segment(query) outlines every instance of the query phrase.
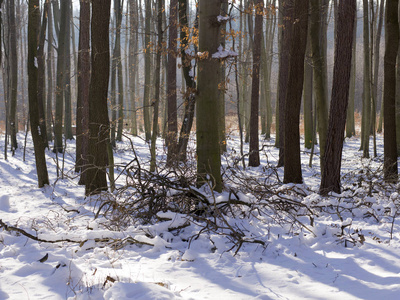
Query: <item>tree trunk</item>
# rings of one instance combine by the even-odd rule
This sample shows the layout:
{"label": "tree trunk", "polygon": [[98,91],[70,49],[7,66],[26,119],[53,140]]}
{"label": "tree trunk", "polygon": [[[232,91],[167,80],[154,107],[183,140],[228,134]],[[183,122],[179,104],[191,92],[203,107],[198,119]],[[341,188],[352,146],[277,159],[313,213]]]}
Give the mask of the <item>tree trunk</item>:
{"label": "tree trunk", "polygon": [[210,1],[200,0],[199,5],[199,52],[203,54],[199,62],[199,69],[198,78],[196,122],[197,150],[197,164],[198,184],[202,185],[210,180],[215,191],[222,192],[222,186],[220,149],[218,127],[218,105],[215,105],[215,99],[218,99],[218,81],[220,77],[220,66],[217,59],[212,59],[212,54],[217,52],[220,40],[220,24],[218,20],[221,2],[220,0]]}
{"label": "tree trunk", "polygon": [[138,32],[139,28],[138,23],[138,11],[137,0],[130,0],[129,5],[130,28],[129,31],[129,86],[130,92],[131,114],[131,131],[132,135],[137,136],[137,125],[136,102],[136,96],[137,92],[136,81],[136,77],[138,73],[139,66],[138,65],[137,53],[139,40],[138,39]]}
{"label": "tree trunk", "polygon": [[285,141],[284,154],[284,183],[303,183],[302,176],[300,154],[300,144],[299,123],[304,74],[304,61],[307,41],[308,19],[308,12],[309,0],[296,0],[294,4],[293,32],[290,44],[289,74],[285,102],[285,132],[284,137]]}
{"label": "tree trunk", "polygon": [[374,137],[374,157],[378,156],[377,155],[376,138],[376,111],[378,95],[378,80],[379,76],[380,54],[380,46],[384,15],[384,0],[381,0],[379,10],[379,19],[377,28],[376,33],[373,56],[374,59],[373,64],[374,69],[373,72],[372,95],[372,100],[371,123],[371,131]]}
{"label": "tree trunk", "polygon": [[371,64],[370,57],[369,26],[369,9],[368,0],[363,0],[363,10],[364,14],[363,17],[363,21],[364,57],[364,67],[363,92],[363,102],[362,125],[362,142],[363,158],[369,158],[369,143],[371,115]]}
{"label": "tree trunk", "polygon": [[115,0],[115,4],[114,8],[116,11],[116,33],[115,50],[116,50],[114,59],[116,59],[118,86],[118,107],[117,105],[118,113],[117,132],[116,141],[122,141],[122,136],[124,116],[123,112],[124,110],[124,92],[122,67],[121,44],[121,28],[123,13],[123,8],[120,0]]}
{"label": "tree trunk", "polygon": [[323,164],[324,160],[323,158],[325,151],[325,145],[327,136],[328,120],[328,106],[327,71],[326,44],[324,41],[326,33],[324,22],[326,17],[327,7],[324,2],[324,0],[311,0],[311,12],[310,33],[311,39],[312,55],[314,70],[313,74],[315,99],[317,108],[318,130],[319,136],[320,152],[321,172],[324,166]]}
{"label": "tree trunk", "polygon": [[387,0],[386,13],[386,45],[384,61],[384,141],[384,177],[386,181],[397,181],[398,170],[397,157],[396,137],[395,108],[396,74],[396,59],[398,54],[399,42],[398,2],[398,0]]}
{"label": "tree trunk", "polygon": [[35,155],[36,167],[38,178],[38,185],[40,188],[49,183],[45,154],[45,148],[44,137],[47,132],[40,132],[39,128],[39,120],[38,97],[37,91],[38,85],[38,71],[35,62],[37,55],[38,40],[37,40],[40,22],[39,0],[29,0],[28,7],[28,75],[29,105],[30,123]]}
{"label": "tree trunk", "polygon": [[292,36],[293,19],[294,9],[294,1],[286,1],[280,0],[279,5],[281,7],[280,12],[282,15],[282,25],[280,43],[279,73],[278,85],[279,85],[278,99],[279,107],[279,156],[278,167],[282,167],[284,164],[285,132],[285,126],[286,120],[285,110],[286,92],[288,85],[289,68],[290,48]]}
{"label": "tree trunk", "polygon": [[251,103],[250,129],[249,160],[249,166],[256,167],[260,165],[259,148],[259,96],[260,74],[261,52],[262,31],[263,25],[263,12],[264,4],[263,0],[257,0],[255,7],[255,25],[254,29],[253,50],[253,63],[252,80]]}
{"label": "tree trunk", "polygon": [[89,131],[88,164],[87,174],[85,179],[86,195],[95,194],[107,190],[106,167],[108,163],[108,158],[107,151],[109,143],[109,124],[107,103],[110,65],[109,34],[110,12],[111,0],[97,0],[92,2],[91,41],[92,54],[91,59],[92,72],[91,74],[89,94]]}
{"label": "tree trunk", "polygon": [[[313,145],[313,131],[314,133],[313,124],[313,69],[311,60],[307,57],[305,61],[305,69],[303,95],[303,105],[304,127],[304,145],[306,149],[311,149]],[[310,47],[311,43],[310,38],[311,40],[310,33],[310,27],[309,29],[307,47],[307,53],[311,55]]]}
{"label": "tree trunk", "polygon": [[156,69],[154,74],[155,78],[155,91],[153,117],[153,127],[151,141],[151,151],[150,172],[154,172],[156,169],[156,144],[158,133],[158,120],[160,97],[160,93],[161,59],[161,55],[163,39],[162,19],[162,15],[164,8],[164,0],[159,0],[157,3],[157,35],[158,39],[157,44],[156,65]]}
{"label": "tree trunk", "polygon": [[[225,102],[225,94],[227,90],[226,73],[226,64],[221,62],[221,74],[219,82],[220,85],[219,90],[219,99],[218,103],[220,116],[219,117],[219,129],[220,137],[221,153],[227,152],[226,128],[226,119],[225,112],[226,114]],[[221,40],[220,45],[224,50],[226,45],[225,39],[226,41],[226,22],[221,23],[221,33],[220,38]],[[221,2],[221,11],[220,15],[226,16],[228,12],[228,2]]]}
{"label": "tree trunk", "polygon": [[[117,147],[116,146],[116,138],[117,116],[117,59],[115,58],[117,45],[117,40],[116,33],[117,29],[112,27],[111,36],[111,44],[114,38],[114,47],[111,59],[111,72],[110,77],[111,75],[110,92],[110,110],[111,114],[110,131],[110,142],[113,148]],[[116,13],[114,13],[114,19],[110,20],[112,22],[117,18]],[[114,0],[114,6],[117,5],[119,0]]]}
{"label": "tree trunk", "polygon": [[151,132],[150,111],[150,97],[151,73],[150,75],[151,69],[151,46],[150,42],[151,42],[150,38],[151,22],[150,24],[151,18],[151,0],[145,0],[145,15],[146,13],[145,30],[145,73],[144,87],[143,106],[144,122],[145,132],[145,137],[146,141],[151,141]]}
{"label": "tree trunk", "polygon": [[10,132],[9,132],[11,140],[11,146],[12,154],[18,147],[17,141],[16,134],[17,136],[18,127],[16,118],[17,110],[17,103],[18,81],[18,67],[17,48],[16,33],[15,10],[15,4],[14,0],[9,0],[8,22],[9,30],[9,58],[11,70],[10,83],[10,102],[9,115],[8,117]]}
{"label": "tree trunk", "polygon": [[[47,140],[48,142],[53,140],[52,124],[53,120],[53,111],[52,113],[53,105],[53,97],[54,91],[53,86],[53,76],[52,67],[54,60],[54,55],[53,44],[52,42],[48,42],[47,57],[47,80],[48,84],[47,89],[46,112],[46,118]],[[50,4],[47,9],[48,17],[48,28],[47,32],[48,41],[52,41],[53,39],[53,21],[52,8]]]}
{"label": "tree trunk", "polygon": [[[355,121],[354,117],[355,109],[355,94],[356,72],[356,68],[357,70],[356,61],[356,57],[357,35],[357,22],[358,21],[354,22],[353,39],[353,44],[352,63],[351,61],[352,67],[350,83],[349,100],[347,113],[346,130],[346,137],[350,138],[351,137],[355,135]],[[356,20],[357,18],[357,8],[356,10]]]}
{"label": "tree trunk", "polygon": [[177,20],[178,12],[178,0],[172,0],[170,4],[169,21],[169,34],[168,47],[167,80],[167,128],[166,143],[168,148],[167,157],[167,164],[169,165],[173,164],[177,157],[177,132],[178,128],[177,121],[177,87],[176,82],[177,74],[176,70],[177,66],[177,61],[176,57],[177,53],[177,28],[178,24]]}
{"label": "tree trunk", "polygon": [[89,138],[88,134],[89,128],[89,96],[90,74],[90,0],[80,0],[80,21],[78,61],[78,87],[77,110],[76,157],[75,171],[77,172],[81,171],[81,175],[79,184],[84,185],[85,183],[86,169]]}
{"label": "tree trunk", "polygon": [[48,147],[47,134],[46,123],[45,119],[46,119],[45,111],[44,106],[45,108],[45,87],[46,89],[45,80],[45,57],[44,50],[46,33],[47,23],[48,16],[47,15],[48,7],[50,3],[46,0],[43,11],[43,15],[41,28],[39,36],[38,53],[37,61],[38,67],[38,99],[40,131],[46,133],[44,136],[44,142],[46,147]]}
{"label": "tree trunk", "polygon": [[356,0],[340,0],[338,8],[338,24],[335,49],[335,59],[331,103],[330,110],[328,134],[324,162],[325,167],[322,173],[320,193],[325,195],[332,191],[340,194],[340,175],[341,163],[344,135],[346,120],[346,114],[348,103],[351,72],[352,51],[354,32],[354,27],[356,12]]}
{"label": "tree trunk", "polygon": [[[2,37],[3,36],[2,34],[3,18],[2,20],[3,15],[2,10],[3,0],[0,0],[0,46],[3,42]],[[0,64],[2,64],[2,57],[3,55],[2,51],[0,51]]]}
{"label": "tree trunk", "polygon": [[[196,92],[195,72],[195,68],[192,68],[191,59],[186,52],[186,48],[188,45],[190,36],[186,29],[190,27],[189,26],[187,15],[188,0],[179,0],[179,13],[180,35],[180,44],[182,67],[182,71],[186,88],[184,95],[184,113],[178,144],[178,161],[185,161],[186,159],[187,147],[194,118],[194,113],[196,101],[195,91]],[[197,16],[194,27],[198,27]],[[197,52],[196,47],[194,52]]]}
{"label": "tree trunk", "polygon": [[[56,88],[55,128],[55,136],[54,147],[53,152],[57,152],[62,153],[63,151],[63,118],[64,104],[65,82],[66,55],[67,29],[66,31],[67,21],[67,17],[68,17],[66,13],[61,13],[60,22],[60,31],[58,37],[57,69]],[[68,8],[69,4],[68,1],[61,1],[61,11],[65,12],[69,10]]]}
{"label": "tree trunk", "polygon": [[[274,53],[274,47],[273,43],[275,38],[276,24],[277,16],[273,15],[269,17],[267,24],[268,24],[268,30],[266,34],[266,56],[267,54],[266,63],[266,72],[265,76],[266,80],[265,84],[266,90],[265,89],[266,95],[266,126],[265,139],[270,139],[271,135],[272,118],[273,116],[272,104],[271,79],[272,65]],[[269,5],[276,6],[276,0],[272,0],[274,1],[269,1]]]}
{"label": "tree trunk", "polygon": [[69,140],[73,139],[72,128],[72,119],[71,96],[71,25],[70,27],[71,19],[71,0],[61,0],[68,3],[65,9],[67,10],[60,12],[67,15],[66,18],[65,31],[66,29],[65,38],[65,70],[64,81],[65,79],[64,88],[65,115],[64,122],[64,129],[65,139]]}

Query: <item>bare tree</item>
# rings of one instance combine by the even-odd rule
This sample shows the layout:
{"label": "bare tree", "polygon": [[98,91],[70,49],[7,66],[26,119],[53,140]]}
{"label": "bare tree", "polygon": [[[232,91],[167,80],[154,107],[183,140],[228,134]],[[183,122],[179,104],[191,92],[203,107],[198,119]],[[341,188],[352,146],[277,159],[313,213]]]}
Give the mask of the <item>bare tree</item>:
{"label": "bare tree", "polygon": [[335,59],[333,78],[333,82],[328,131],[324,161],[325,168],[322,172],[322,177],[321,181],[320,194],[326,194],[332,191],[340,194],[340,174],[342,153],[346,119],[346,114],[348,103],[352,62],[353,31],[355,21],[356,9],[356,0],[340,0],[338,7],[338,14]]}
{"label": "bare tree", "polygon": [[398,170],[397,159],[396,130],[395,100],[396,84],[396,61],[398,53],[399,43],[399,32],[398,9],[398,0],[387,0],[386,13],[386,45],[384,61],[384,178],[388,181],[397,181]]}
{"label": "bare tree", "polygon": [[31,130],[34,146],[36,167],[38,178],[38,186],[40,187],[49,184],[49,180],[48,175],[45,156],[45,143],[44,143],[46,132],[40,132],[39,114],[38,89],[38,71],[36,63],[37,61],[38,35],[39,31],[40,19],[39,0],[29,0],[28,9],[28,73],[29,109]]}
{"label": "bare tree", "polygon": [[78,61],[78,86],[77,109],[77,117],[76,150],[76,162],[75,171],[77,172],[81,171],[80,185],[85,183],[84,179],[85,175],[84,169],[87,162],[88,144],[89,116],[89,96],[90,74],[90,0],[80,0],[80,21]]}
{"label": "bare tree", "polygon": [[302,176],[300,154],[300,135],[299,131],[300,113],[304,73],[304,61],[307,41],[308,21],[308,12],[309,0],[296,0],[293,9],[293,31],[290,46],[289,73],[288,78],[288,82],[285,99],[285,114],[284,137],[285,141],[284,145],[284,183],[303,183]]}
{"label": "bare tree", "polygon": [[255,7],[255,25],[254,29],[253,50],[253,65],[252,80],[251,103],[250,129],[249,162],[249,166],[256,167],[260,165],[259,148],[259,97],[260,73],[261,51],[262,34],[263,24],[263,18],[264,0],[257,0]]}
{"label": "bare tree", "polygon": [[110,67],[109,32],[110,14],[111,0],[97,0],[92,2],[91,39],[91,47],[92,51],[91,62],[92,69],[89,92],[89,131],[88,164],[87,172],[85,180],[86,191],[86,195],[98,193],[107,189],[106,167],[108,163],[108,149],[110,140],[109,135],[109,123],[107,103],[109,76]]}
{"label": "bare tree", "polygon": [[220,67],[217,59],[213,59],[212,55],[217,52],[220,40],[220,25],[218,18],[220,12],[221,0],[210,1],[204,0],[200,0],[199,5],[199,50],[202,56],[199,60],[198,89],[196,119],[197,155],[197,165],[198,183],[201,185],[210,180],[214,188],[218,192],[222,192],[221,161],[220,152],[219,133],[217,129],[219,124],[218,117],[218,107],[215,102],[218,97],[218,84],[220,77]]}
{"label": "bare tree", "polygon": [[176,86],[177,68],[177,30],[178,24],[177,20],[178,14],[178,0],[173,0],[170,2],[169,21],[169,36],[168,45],[167,80],[167,128],[166,143],[168,148],[167,159],[167,163],[170,164],[174,162],[177,158],[177,132],[178,128],[177,119],[177,84]]}

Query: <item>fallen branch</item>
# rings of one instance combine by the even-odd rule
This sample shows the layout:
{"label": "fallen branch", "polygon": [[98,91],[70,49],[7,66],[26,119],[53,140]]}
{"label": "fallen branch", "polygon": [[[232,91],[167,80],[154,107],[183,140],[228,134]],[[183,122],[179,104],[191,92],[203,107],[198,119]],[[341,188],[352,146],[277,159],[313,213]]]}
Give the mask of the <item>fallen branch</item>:
{"label": "fallen branch", "polygon": [[[39,242],[50,243],[58,243],[63,242],[74,243],[79,244],[81,248],[89,240],[87,239],[82,241],[78,241],[69,239],[47,240],[36,237],[29,233],[24,230],[17,227],[6,225],[0,218],[0,228],[4,228],[4,230],[9,231],[13,231],[23,235],[31,239]],[[97,243],[101,242],[108,243],[118,249],[124,248],[127,244],[145,245],[150,246],[154,246],[152,243],[142,242],[130,236],[123,239],[107,238],[96,238],[93,240]]]}

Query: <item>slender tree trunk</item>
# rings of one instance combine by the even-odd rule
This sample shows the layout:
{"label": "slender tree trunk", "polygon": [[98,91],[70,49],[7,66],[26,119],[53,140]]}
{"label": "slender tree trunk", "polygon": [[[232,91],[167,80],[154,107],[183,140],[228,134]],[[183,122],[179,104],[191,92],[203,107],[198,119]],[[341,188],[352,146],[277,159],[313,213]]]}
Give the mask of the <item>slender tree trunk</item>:
{"label": "slender tree trunk", "polygon": [[64,123],[64,129],[65,139],[69,140],[73,139],[72,128],[72,124],[71,91],[71,25],[70,27],[71,19],[71,0],[61,0],[67,2],[65,14],[67,14],[66,18],[65,31],[66,29],[65,38],[65,56],[66,62],[65,60],[64,91],[65,114]]}
{"label": "slender tree trunk", "polygon": [[[242,113],[242,109],[243,99],[241,91],[241,86],[239,83],[239,77],[242,73],[243,65],[242,61],[243,57],[243,37],[241,33],[238,38],[239,38],[239,53],[238,57],[235,57],[235,66],[236,64],[235,73],[235,80],[236,88],[237,104],[236,106],[238,122],[238,126],[240,142],[240,152],[243,170],[246,166],[244,157],[243,128],[243,120],[244,116]],[[243,28],[243,12],[242,14],[243,6],[243,2],[244,1],[240,0],[239,6],[240,16],[240,23],[239,32],[242,32]],[[233,51],[235,51],[235,39],[233,39]],[[230,27],[232,28],[231,22]]]}
{"label": "slender tree trunk", "polygon": [[116,55],[115,59],[117,60],[117,65],[116,63],[117,68],[118,90],[118,123],[117,134],[116,141],[122,141],[122,136],[124,116],[123,112],[124,110],[124,93],[123,76],[123,72],[121,50],[121,28],[123,13],[123,5],[122,7],[124,1],[120,2],[120,0],[115,0],[115,5],[114,9],[116,10],[116,39],[115,43],[116,51]]}
{"label": "slender tree trunk", "polygon": [[396,72],[396,59],[398,54],[399,42],[399,32],[398,9],[398,0],[387,0],[386,11],[386,46],[384,62],[384,177],[386,181],[397,181],[398,170],[396,141],[395,110]]}
{"label": "slender tree trunk", "polygon": [[9,119],[9,123],[11,143],[11,149],[13,153],[18,147],[16,135],[17,135],[18,127],[16,118],[17,110],[17,103],[18,81],[18,69],[17,46],[16,33],[15,10],[15,0],[9,0],[8,22],[9,30],[9,44],[10,48],[9,55],[11,76],[10,81],[10,100]]}
{"label": "slender tree trunk", "polygon": [[65,82],[66,55],[67,29],[66,31],[68,13],[64,13],[70,9],[68,8],[69,4],[68,1],[61,1],[61,11],[62,11],[60,19],[60,30],[58,36],[57,68],[56,85],[56,91],[55,126],[55,136],[54,147],[53,152],[57,152],[62,153],[63,151],[63,118],[64,104]]}
{"label": "slender tree trunk", "polygon": [[351,72],[352,50],[354,31],[354,24],[356,13],[356,0],[340,0],[338,8],[338,14],[336,43],[335,50],[335,60],[332,92],[329,122],[328,135],[324,160],[325,167],[322,174],[320,193],[325,194],[332,191],[340,194],[340,174],[342,153],[348,101]]}
{"label": "slender tree trunk", "polygon": [[[355,121],[354,117],[355,109],[355,94],[356,72],[357,68],[356,63],[356,59],[357,37],[357,22],[358,21],[354,22],[353,43],[352,63],[352,69],[351,73],[349,99],[347,114],[346,129],[346,137],[350,138],[351,137],[355,135]],[[356,20],[357,18],[357,9],[356,11]]]}
{"label": "slender tree trunk", "polygon": [[[221,62],[221,77],[219,83],[220,83],[219,92],[219,103],[218,101],[219,109],[219,114],[220,112],[219,121],[220,125],[219,126],[220,137],[221,153],[227,152],[226,128],[226,119],[225,112],[226,114],[225,101],[225,94],[227,89],[226,74],[226,64]],[[226,22],[221,23],[221,33],[220,38],[221,40],[220,45],[225,49],[226,44],[225,39],[226,41]],[[221,15],[226,17],[228,10],[228,2],[221,2]]]}
{"label": "slender tree trunk", "polygon": [[[304,126],[304,145],[306,149],[311,149],[313,145],[313,131],[314,133],[313,124],[313,69],[311,60],[307,57],[305,61],[305,69],[303,95],[303,104]],[[307,47],[307,53],[311,55],[310,46],[311,46],[310,27],[309,29]]]}
{"label": "slender tree trunk", "polygon": [[254,30],[253,51],[253,63],[252,80],[251,103],[250,129],[249,162],[249,166],[256,167],[260,165],[259,148],[259,96],[260,74],[261,52],[262,31],[263,25],[263,12],[264,4],[263,0],[257,0],[255,7],[255,26]]}
{"label": "slender tree trunk", "polygon": [[146,141],[151,141],[151,132],[150,111],[150,97],[151,73],[150,75],[151,69],[151,51],[152,51],[150,42],[151,42],[150,38],[151,22],[150,24],[151,18],[151,0],[145,0],[145,11],[146,15],[145,28],[145,75],[144,86],[143,107],[144,121],[145,133],[145,137]]}
{"label": "slender tree trunk", "polygon": [[48,84],[47,89],[46,112],[46,118],[47,140],[52,142],[53,138],[52,128],[53,114],[52,110],[53,108],[53,96],[54,92],[53,85],[53,77],[52,66],[54,58],[53,41],[53,19],[51,2],[47,9],[48,17],[48,26],[47,35],[48,39],[47,60],[47,80]]}
{"label": "slender tree trunk", "polygon": [[294,4],[294,20],[292,37],[290,51],[289,72],[285,103],[285,131],[284,166],[284,183],[303,183],[302,176],[300,154],[300,144],[299,123],[304,73],[304,61],[307,41],[308,19],[308,12],[309,0],[296,0]]}
{"label": "slender tree trunk", "polygon": [[85,181],[89,138],[88,134],[89,128],[89,97],[90,75],[90,0],[80,0],[80,24],[78,52],[78,87],[77,110],[76,159],[75,171],[77,172],[81,171],[81,175],[79,184],[84,185]]}
{"label": "slender tree trunk", "polygon": [[109,63],[110,59],[109,40],[109,34],[110,12],[111,0],[97,0],[92,2],[91,41],[92,54],[91,59],[92,72],[91,75],[89,93],[89,132],[88,163],[87,174],[85,179],[86,195],[98,193],[107,190],[106,167],[108,163],[108,157],[107,153],[109,145],[109,124],[107,104],[109,77]]}
{"label": "slender tree trunk", "polygon": [[[272,105],[271,79],[272,71],[272,66],[274,51],[274,45],[273,45],[275,37],[276,23],[277,17],[273,14],[268,20],[268,28],[266,40],[266,51],[267,57],[266,61],[267,67],[267,73],[265,74],[266,80],[266,112],[267,113],[266,118],[266,129],[265,138],[268,139],[271,137],[271,131],[273,114]],[[268,4],[274,7],[276,6],[276,0],[273,0]]]}
{"label": "slender tree trunk", "polygon": [[151,140],[151,151],[150,172],[154,172],[156,169],[156,144],[158,133],[158,120],[160,97],[160,93],[161,59],[161,55],[163,40],[162,15],[164,8],[164,0],[159,0],[157,3],[157,35],[158,39],[157,44],[156,65],[155,76],[155,97],[154,101],[153,122],[153,128]]}
{"label": "slender tree trunk", "polygon": [[60,19],[60,13],[59,0],[54,0],[56,1],[52,1],[53,5],[53,10],[54,22],[55,32],[57,39],[59,39],[60,27],[61,20]]}
{"label": "slender tree trunk", "polygon": [[167,84],[167,130],[166,143],[168,147],[167,160],[167,164],[171,165],[177,159],[177,132],[178,128],[177,121],[177,89],[176,80],[177,76],[176,67],[177,60],[176,58],[177,46],[178,6],[178,0],[172,0],[170,4],[169,21],[169,38],[168,43]]}
{"label": "slender tree trunk", "polygon": [[[0,0],[0,46],[3,42],[2,37],[3,37],[2,33],[3,21],[2,16],[3,18],[2,14],[3,16],[2,10],[3,0]],[[0,51],[0,64],[2,64],[2,61],[3,55],[2,51]]]}
{"label": "slender tree trunk", "polygon": [[383,25],[384,13],[384,0],[381,0],[379,10],[379,18],[378,25],[376,31],[376,35],[374,49],[374,54],[373,58],[374,58],[373,64],[374,68],[373,73],[372,96],[372,102],[371,123],[371,130],[374,136],[374,157],[378,156],[377,155],[376,134],[376,110],[378,94],[378,81],[379,75],[380,55],[380,51],[381,37]]}
{"label": "slender tree trunk", "polygon": [[282,167],[284,164],[285,132],[286,116],[285,112],[286,102],[286,91],[288,86],[289,68],[290,48],[292,36],[292,31],[294,12],[294,1],[286,1],[280,0],[279,4],[281,8],[280,11],[282,15],[282,20],[281,41],[280,39],[281,47],[280,51],[279,72],[279,81],[278,79],[279,87],[278,99],[279,105],[279,156],[278,167]]}
{"label": "slender tree trunk", "polygon": [[34,146],[37,175],[38,175],[38,185],[40,188],[50,183],[49,182],[45,156],[45,148],[44,137],[47,132],[39,132],[39,115],[37,91],[38,85],[38,71],[35,65],[35,60],[37,56],[38,37],[40,21],[39,0],[29,0],[28,7],[28,72],[29,108],[31,130]]}
{"label": "slender tree trunk", "polygon": [[132,135],[137,136],[137,125],[136,102],[136,96],[137,92],[136,81],[136,77],[138,73],[139,66],[138,65],[137,53],[139,40],[138,39],[138,29],[139,31],[138,22],[138,9],[137,0],[130,0],[129,9],[130,20],[129,39],[129,86],[130,92],[131,114],[131,131]]}
{"label": "slender tree trunk", "polygon": [[[244,76],[245,80],[243,81],[244,87],[243,89],[244,93],[244,113],[246,121],[245,124],[246,135],[245,136],[245,143],[250,143],[251,119],[251,81],[249,85],[249,78],[251,78],[252,68],[248,67],[249,68],[245,68]],[[253,41],[254,35],[253,30],[253,26],[254,28],[252,13],[247,13],[247,27],[246,35],[247,39],[246,50],[247,53],[245,61],[246,65],[251,61],[251,56],[253,49],[254,44]],[[252,10],[251,6],[254,0],[247,0],[247,4],[245,6],[247,12],[250,12]]]}
{"label": "slender tree trunk", "polygon": [[[189,24],[187,14],[188,0],[179,0],[179,13],[180,35],[180,44],[182,67],[182,71],[186,88],[184,95],[184,114],[178,142],[178,161],[185,161],[190,134],[194,118],[194,114],[196,101],[196,95],[195,68],[192,68],[191,59],[186,52],[186,48],[189,42],[190,37],[188,32]],[[198,18],[196,15],[196,20],[194,26],[196,29],[198,26]],[[197,52],[196,47],[194,52]]]}
{"label": "slender tree trunk", "polygon": [[321,172],[324,166],[324,161],[323,157],[325,152],[325,145],[327,136],[328,122],[328,113],[327,64],[326,52],[324,40],[326,33],[324,29],[325,16],[327,11],[327,8],[324,0],[311,0],[311,14],[310,31],[314,71],[313,75],[314,81],[314,90],[317,109],[318,127],[320,150]]}
{"label": "slender tree trunk", "polygon": [[363,18],[364,18],[363,23],[364,53],[364,68],[363,91],[363,103],[362,126],[362,143],[363,157],[369,158],[369,143],[371,115],[371,70],[369,33],[369,9],[368,0],[363,0],[363,9],[364,13]]}
{"label": "slender tree trunk", "polygon": [[[282,132],[281,127],[281,118],[280,114],[284,112],[280,112],[281,102],[282,101],[281,96],[281,91],[280,93],[281,86],[281,82],[280,84],[281,78],[282,53],[283,35],[283,12],[287,10],[285,10],[285,4],[282,8],[282,0],[278,0],[279,5],[281,8],[278,13],[278,38],[277,42],[278,46],[278,60],[279,70],[277,86],[276,92],[277,98],[276,96],[275,113],[276,136],[275,143],[275,147],[280,148],[284,143],[281,137]],[[283,151],[279,150],[278,166],[283,166]]]}
{"label": "slender tree trunk", "polygon": [[50,3],[47,1],[44,6],[43,13],[41,28],[39,36],[38,53],[37,61],[38,67],[38,99],[40,131],[46,133],[44,136],[44,142],[46,147],[48,147],[47,134],[46,124],[45,119],[46,119],[45,110],[45,91],[46,87],[45,82],[45,71],[46,71],[44,50],[46,33],[47,23],[48,16],[47,15],[48,7]]}
{"label": "slender tree trunk", "polygon": [[222,192],[221,164],[220,149],[218,127],[218,105],[214,105],[219,93],[218,88],[218,81],[220,77],[220,68],[218,60],[212,58],[212,54],[217,52],[220,40],[220,28],[218,20],[221,2],[220,0],[212,1],[201,0],[199,3],[199,50],[204,56],[199,61],[198,92],[196,118],[197,156],[197,164],[198,184],[201,185],[210,180],[215,191]]}

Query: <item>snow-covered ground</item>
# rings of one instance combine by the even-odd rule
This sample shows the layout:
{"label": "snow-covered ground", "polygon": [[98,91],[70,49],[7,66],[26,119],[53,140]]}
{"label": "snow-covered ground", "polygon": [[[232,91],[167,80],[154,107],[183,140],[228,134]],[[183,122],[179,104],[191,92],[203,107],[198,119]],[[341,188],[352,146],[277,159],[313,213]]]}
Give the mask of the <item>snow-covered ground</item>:
{"label": "snow-covered ground", "polygon": [[[204,230],[205,222],[169,212],[160,213],[159,217],[167,217],[153,224],[132,224],[119,230],[111,230],[109,221],[103,216],[95,217],[102,199],[84,199],[84,187],[77,185],[78,177],[73,172],[75,142],[69,142],[65,157],[64,178],[56,179],[55,154],[46,152],[51,185],[41,189],[37,187],[32,143],[28,139],[26,161],[22,162],[22,148],[6,161],[0,156],[0,219],[6,224],[23,230],[42,240],[52,241],[66,239],[77,242],[38,242],[14,230],[0,230],[0,299],[249,299],[400,299],[400,249],[399,236],[400,222],[396,219],[400,196],[396,192],[397,187],[385,190],[378,187],[383,150],[382,146],[378,146],[378,159],[362,160],[358,151],[359,139],[346,140],[343,159],[344,191],[340,196],[321,198],[317,193],[320,179],[318,157],[314,157],[312,169],[308,165],[309,151],[302,152],[304,185],[279,185],[274,191],[301,203],[315,214],[313,221],[305,214],[296,216],[298,222],[281,222],[272,215],[253,212],[245,217],[238,214],[226,215],[227,222],[245,234],[246,242],[239,246],[224,231]],[[260,182],[272,173],[270,167],[275,167],[278,154],[271,141],[265,141],[266,146],[261,156],[262,167],[247,169],[243,174]],[[133,154],[127,141],[119,144],[115,156],[115,164],[122,165],[132,160]],[[136,152],[143,162],[148,161],[149,147],[138,137],[133,142]],[[236,136],[228,140],[229,153],[239,149]],[[255,203],[258,198],[238,193],[240,200]],[[192,224],[180,230],[168,230],[184,224],[188,219]],[[215,196],[216,202],[227,199],[228,192]],[[240,190],[240,185],[230,177],[225,180]],[[158,148],[160,160],[164,159],[161,141]],[[228,154],[223,167],[227,168],[231,161]],[[141,243],[119,243],[130,239]],[[125,181],[122,176],[117,183],[117,188]],[[282,177],[282,169],[276,169],[277,174]],[[382,145],[382,137],[378,136],[378,145]],[[243,207],[244,211],[251,212],[249,208]]]}

